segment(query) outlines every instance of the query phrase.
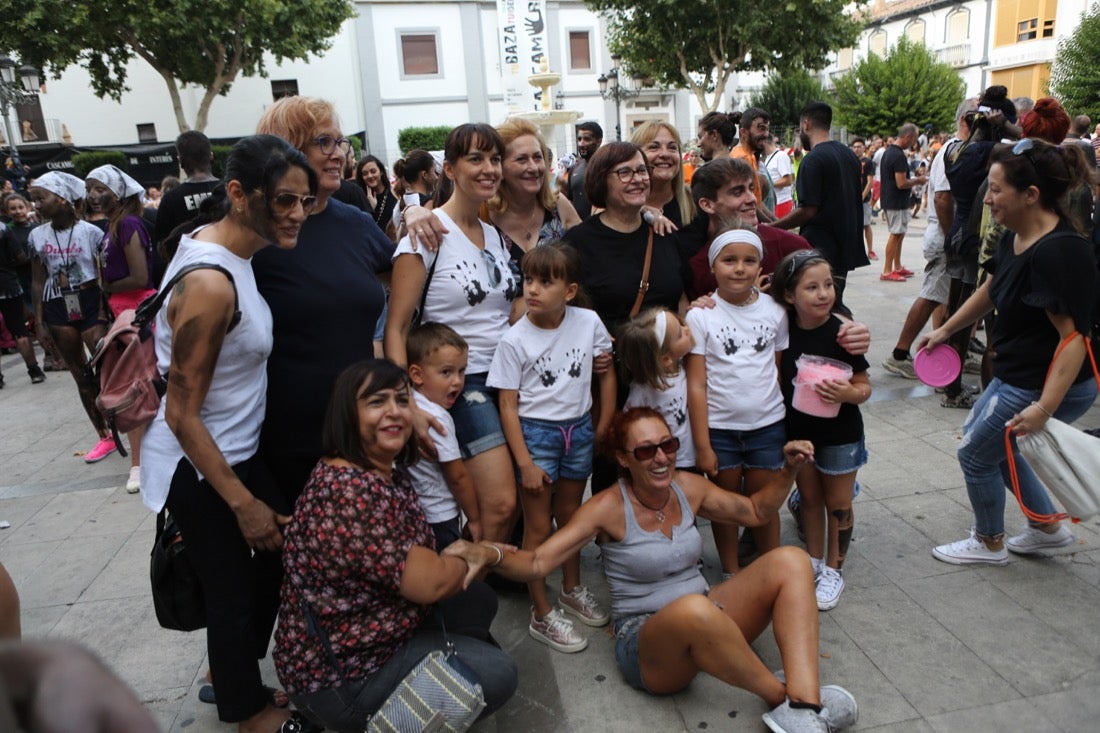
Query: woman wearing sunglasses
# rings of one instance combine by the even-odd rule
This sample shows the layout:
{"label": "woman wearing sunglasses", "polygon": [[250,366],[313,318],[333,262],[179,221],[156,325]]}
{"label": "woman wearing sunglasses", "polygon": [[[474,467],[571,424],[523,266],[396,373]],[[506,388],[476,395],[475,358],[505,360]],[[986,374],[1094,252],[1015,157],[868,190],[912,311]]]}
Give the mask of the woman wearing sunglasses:
{"label": "woman wearing sunglasses", "polygon": [[[723,490],[698,474],[674,470],[678,442],[659,413],[644,406],[618,413],[613,419],[608,441],[621,475],[619,482],[581,506],[566,525],[534,551],[519,551],[486,542],[473,546],[458,542],[443,552],[471,558],[476,550],[487,554],[482,564],[511,579],[524,581],[544,577],[592,539],[597,539],[611,596],[617,662],[625,680],[634,688],[661,696],[685,689],[700,671],[760,696],[771,709],[763,718],[772,731],[824,731],[845,728],[857,722],[857,707],[851,695],[838,686],[818,687],[818,613],[809,558],[803,550],[786,545],[771,551],[728,580],[711,588],[698,569],[704,543],[694,524],[696,516],[748,526],[761,525],[773,518],[787,495],[800,466],[814,457],[811,443],[793,440],[784,447],[785,465],[765,489],[749,497]],[[786,676],[772,674],[749,645],[771,624]]]}
{"label": "woman wearing sunglasses", "polygon": [[267,361],[272,345],[272,314],[257,288],[249,260],[270,244],[281,250],[295,248],[303,225],[316,202],[317,178],[302,153],[274,136],[252,136],[237,142],[227,159],[225,181],[201,205],[199,219],[173,232],[180,245],[164,276],[170,279],[186,265],[197,263],[217,264],[233,276],[207,268],[191,271],[177,283],[155,319],[158,371],[169,376],[166,395],[142,442],[141,489],[145,505],[157,513],[166,507],[177,521],[204,592],[207,621],[207,642],[220,720],[237,723],[240,733],[280,731],[290,713],[274,706],[261,681],[258,659],[263,658],[275,621],[281,577],[281,525],[288,523],[293,504],[280,495],[261,464],[255,460],[265,406]]}
{"label": "woman wearing sunglasses", "polygon": [[408,234],[397,245],[384,343],[386,357],[402,366],[406,366],[406,340],[415,312],[422,302],[421,322],[439,322],[452,327],[469,345],[464,389],[451,409],[461,453],[477,490],[484,536],[502,541],[510,534],[517,498],[512,462],[496,405],[496,391],[485,386],[496,345],[513,318],[514,306],[522,305],[521,284],[509,265],[509,251],[495,228],[479,218],[480,208],[496,194],[501,181],[505,147],[498,132],[487,124],[464,124],[452,130],[445,143],[443,173],[453,184],[453,192],[443,205],[433,210],[446,231],[437,252],[414,246]]}
{"label": "woman wearing sunglasses", "polygon": [[325,408],[338,374],[349,365],[374,357],[374,332],[385,302],[380,272],[388,274],[394,245],[369,214],[332,198],[340,187],[351,142],[343,136],[333,103],[313,97],[296,96],[283,98],[266,109],[257,126],[257,132],[279,136],[303,152],[318,180],[317,203],[301,230],[299,247],[293,250],[268,249],[252,260],[259,290],[271,308],[274,321],[274,343],[268,366],[268,404],[261,437],[260,455],[271,469],[283,492],[293,503],[321,455],[321,434]]}
{"label": "woman wearing sunglasses", "polygon": [[[1097,393],[1083,338],[1076,338],[1059,351],[1060,342],[1078,332],[1089,335],[1097,294],[1096,264],[1090,243],[1074,229],[1065,205],[1067,191],[1093,178],[1078,146],[1058,147],[1027,137],[1012,147],[1002,146],[992,152],[988,189],[984,199],[996,221],[1007,229],[992,260],[984,265],[990,274],[984,283],[942,326],[923,337],[917,348],[932,349],[995,309],[997,313],[990,339],[993,378],[966,418],[958,454],[976,524],[967,538],[933,548],[933,556],[950,564],[1007,564],[1009,553],[1039,554],[1075,543],[1074,534],[1061,523],[1031,523],[1018,535],[1005,539],[1004,516],[1007,486],[1011,485],[1007,467],[1005,425],[1018,435],[1040,430],[1051,416],[1070,423],[1088,411]],[[1032,512],[1052,516],[1056,510],[1043,487],[1018,452],[1013,439],[1011,448],[1018,471],[1021,500]]]}

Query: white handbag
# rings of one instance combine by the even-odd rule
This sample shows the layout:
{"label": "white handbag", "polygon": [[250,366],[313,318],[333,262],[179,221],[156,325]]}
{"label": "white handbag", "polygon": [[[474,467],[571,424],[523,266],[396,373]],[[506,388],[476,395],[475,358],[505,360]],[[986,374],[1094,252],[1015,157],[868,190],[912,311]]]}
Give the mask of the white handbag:
{"label": "white handbag", "polygon": [[[1011,429],[1006,429],[1006,452],[1013,491],[1024,514],[1031,521],[1044,524],[1070,518],[1074,523],[1100,514],[1100,440],[1055,418],[1049,418],[1043,429],[1017,437],[1016,442],[1020,452],[1041,482],[1065,508],[1067,512],[1049,515],[1038,514],[1029,509],[1021,499],[1017,474],[1011,443]],[[1085,338],[1086,350],[1099,386],[1100,376],[1089,339]],[[1074,334],[1063,341],[1055,353],[1055,359],[1063,347],[1080,334]]]}

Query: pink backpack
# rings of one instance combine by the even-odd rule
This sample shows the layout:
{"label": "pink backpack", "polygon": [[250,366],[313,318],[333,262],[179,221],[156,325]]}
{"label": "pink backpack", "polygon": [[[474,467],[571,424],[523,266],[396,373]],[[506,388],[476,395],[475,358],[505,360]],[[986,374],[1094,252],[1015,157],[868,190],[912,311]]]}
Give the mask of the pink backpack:
{"label": "pink backpack", "polygon": [[166,376],[158,373],[152,322],[175,284],[186,274],[199,269],[214,269],[224,274],[234,286],[234,314],[227,333],[238,324],[241,316],[233,276],[224,267],[209,263],[194,263],[181,268],[157,293],[146,298],[136,309],[127,309],[117,316],[107,333],[97,345],[90,364],[97,372],[99,387],[96,405],[105,417],[120,455],[127,456],[119,434],[148,425],[156,415],[167,386]]}

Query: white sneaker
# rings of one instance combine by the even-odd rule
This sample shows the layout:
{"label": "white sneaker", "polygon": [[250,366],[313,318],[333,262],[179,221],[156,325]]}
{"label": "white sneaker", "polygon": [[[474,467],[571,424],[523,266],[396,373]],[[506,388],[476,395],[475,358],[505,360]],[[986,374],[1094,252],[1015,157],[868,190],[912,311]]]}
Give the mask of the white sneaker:
{"label": "white sneaker", "polygon": [[1021,534],[1008,538],[1005,543],[1008,550],[1017,554],[1042,554],[1043,550],[1065,547],[1073,544],[1076,540],[1075,536],[1065,525],[1060,524],[1056,532],[1048,533],[1031,526],[1026,526]]}
{"label": "white sneaker", "polygon": [[540,619],[532,611],[529,632],[532,637],[556,650],[566,653],[574,653],[582,651],[588,646],[588,640],[576,631],[572,622],[563,615],[561,611],[555,608],[548,614]]}
{"label": "white sneaker", "polygon": [[821,703],[823,707],[822,713],[826,719],[831,730],[839,730],[848,728],[856,724],[858,720],[858,706],[853,696],[845,689],[836,685],[827,685],[820,688]]}
{"label": "white sneaker", "polygon": [[132,466],[129,470],[128,478],[125,484],[126,493],[133,494],[140,492],[140,466]]}
{"label": "white sneaker", "polygon": [[575,617],[583,623],[590,626],[599,627],[606,626],[610,619],[610,614],[599,606],[593,594],[585,586],[577,585],[571,593],[566,593],[563,589],[559,596],[559,602],[563,611]]}
{"label": "white sneaker", "polygon": [[1003,548],[998,551],[990,550],[982,540],[977,537],[975,529],[971,529],[970,536],[965,539],[935,547],[932,551],[933,556],[937,559],[950,564],[960,565],[971,564],[984,564],[1003,565],[1008,563],[1008,551]]}
{"label": "white sneaker", "polygon": [[790,706],[789,700],[785,700],[782,704],[763,715],[763,721],[768,728],[775,733],[831,733],[830,727],[825,717],[825,709],[820,714],[811,709],[803,708],[796,709]]}
{"label": "white sneaker", "polygon": [[829,611],[838,605],[840,596],[844,588],[844,581],[840,571],[827,566],[823,566],[815,581],[815,592],[819,611]]}

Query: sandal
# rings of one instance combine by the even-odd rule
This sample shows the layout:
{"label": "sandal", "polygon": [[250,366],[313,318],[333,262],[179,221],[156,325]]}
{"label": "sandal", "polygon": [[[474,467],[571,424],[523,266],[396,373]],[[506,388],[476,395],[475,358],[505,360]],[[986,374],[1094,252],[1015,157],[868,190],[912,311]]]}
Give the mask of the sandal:
{"label": "sandal", "polygon": [[313,723],[304,718],[298,711],[291,713],[291,717],[282,723],[277,733],[319,733],[325,730],[323,727]]}
{"label": "sandal", "polygon": [[[265,686],[264,688],[269,702],[277,708],[286,708],[289,704],[289,695],[284,691],[273,687]],[[203,684],[199,690],[198,697],[201,702],[209,704],[216,704],[216,697],[214,688],[212,684]]]}

